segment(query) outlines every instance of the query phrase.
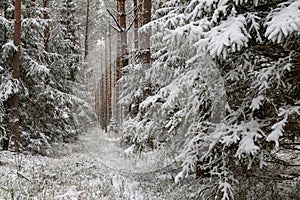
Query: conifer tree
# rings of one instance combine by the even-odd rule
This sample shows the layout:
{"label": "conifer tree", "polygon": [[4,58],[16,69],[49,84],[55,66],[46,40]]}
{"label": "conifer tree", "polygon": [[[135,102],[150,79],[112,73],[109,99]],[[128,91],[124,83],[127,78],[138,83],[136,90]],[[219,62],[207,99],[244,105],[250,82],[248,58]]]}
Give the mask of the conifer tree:
{"label": "conifer tree", "polygon": [[[0,10],[1,14],[0,19],[0,61],[0,137],[0,141],[9,141],[10,135],[9,136],[10,128],[9,120],[10,116],[9,113],[10,113],[9,109],[8,100],[10,96],[16,91],[16,87],[11,80],[12,57],[15,50],[12,38],[8,36],[13,34],[13,24],[14,26],[13,19],[14,17],[12,8],[14,3],[11,1],[0,1]],[[3,149],[7,150],[8,146],[2,142]]]}
{"label": "conifer tree", "polygon": [[126,103],[143,92],[139,86],[146,82],[155,83],[155,89],[152,94],[139,104],[138,112],[135,117],[124,122],[121,128],[125,131],[124,140],[134,145],[139,150],[145,149],[149,145],[159,148],[164,148],[164,152],[170,152],[182,162],[182,170],[175,178],[176,183],[193,173],[199,176],[208,176],[212,179],[209,187],[202,193],[204,200],[214,193],[214,198],[231,199],[235,197],[242,199],[235,186],[236,180],[241,181],[253,171],[258,170],[268,173],[268,168],[273,166],[265,163],[277,163],[284,162],[286,166],[293,166],[288,160],[280,160],[274,150],[283,151],[287,148],[293,148],[299,141],[299,80],[297,75],[299,54],[299,1],[292,0],[280,1],[247,1],[203,0],[195,1],[165,0],[155,15],[156,20],[150,23],[153,31],[153,63],[144,76],[141,72],[137,79],[136,68],[132,67],[129,75],[126,79],[127,84],[123,96]]}
{"label": "conifer tree", "polygon": [[[3,39],[1,39],[1,56],[0,60],[1,70],[0,96],[1,124],[1,131],[2,135],[8,135],[9,125],[9,99],[14,93],[19,92],[19,116],[21,144],[22,149],[28,149],[42,153],[46,149],[51,150],[50,142],[57,141],[66,141],[76,137],[84,128],[82,122],[87,121],[93,117],[90,111],[90,107],[84,99],[86,98],[81,81],[82,70],[79,58],[81,54],[78,35],[79,26],[76,22],[75,14],[77,8],[73,1],[68,0],[60,2],[49,0],[22,1],[22,22],[21,43],[20,47],[22,51],[21,58],[21,66],[20,77],[17,86],[12,80],[9,75],[13,59],[13,53],[15,50],[15,46],[12,41],[12,33],[13,27],[12,19],[1,18],[0,22],[3,33]],[[12,8],[12,2],[8,2],[4,8],[5,15],[10,17]]]}

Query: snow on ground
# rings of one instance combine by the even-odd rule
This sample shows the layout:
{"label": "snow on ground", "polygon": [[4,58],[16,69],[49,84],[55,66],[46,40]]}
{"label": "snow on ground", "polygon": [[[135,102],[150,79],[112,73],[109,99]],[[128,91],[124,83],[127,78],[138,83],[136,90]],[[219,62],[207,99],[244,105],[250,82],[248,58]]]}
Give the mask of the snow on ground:
{"label": "snow on ground", "polygon": [[125,173],[133,173],[133,174],[154,172],[160,169],[165,167],[169,164],[172,164],[174,161],[161,158],[157,158],[160,153],[155,152],[151,152],[138,154],[134,154],[132,147],[125,150],[122,148],[120,148],[120,144],[121,136],[114,133],[105,133],[101,131],[96,129],[87,135],[83,135],[79,138],[84,147],[90,155],[100,163],[111,169],[115,171],[119,171]]}
{"label": "snow on ground", "polygon": [[99,199],[142,200],[147,199],[151,200],[172,199],[192,199],[196,191],[200,189],[199,185],[193,184],[193,180],[187,180],[191,183],[179,186],[174,184],[173,177],[175,173],[170,164],[171,160],[161,161],[154,152],[145,153],[134,156],[129,149],[125,152],[120,146],[120,136],[111,133],[109,134],[97,129],[93,129],[87,134],[81,136],[77,142],[70,144],[63,144],[57,145],[56,154],[50,157],[36,156],[21,154],[17,155],[11,152],[0,151],[0,199],[32,199],[37,200],[44,199],[65,200],[63,199],[78,200]]}

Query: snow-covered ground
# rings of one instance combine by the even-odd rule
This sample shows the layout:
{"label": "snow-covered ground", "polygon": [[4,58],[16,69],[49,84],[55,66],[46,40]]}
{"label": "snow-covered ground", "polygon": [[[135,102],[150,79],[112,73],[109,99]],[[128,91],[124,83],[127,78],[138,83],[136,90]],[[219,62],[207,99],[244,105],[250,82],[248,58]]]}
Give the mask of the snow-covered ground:
{"label": "snow-covered ground", "polygon": [[201,189],[191,179],[189,184],[185,184],[180,186],[174,184],[173,177],[176,173],[174,161],[158,158],[156,154],[152,152],[133,155],[130,148],[126,151],[120,147],[120,136],[111,133],[109,134],[97,129],[93,129],[87,134],[81,136],[77,142],[70,144],[62,144],[58,145],[54,155],[49,157],[26,155],[22,154],[16,155],[11,152],[0,151],[0,199],[70,199],[74,200],[79,199],[129,199],[149,199],[153,200],[158,199],[192,199],[194,195],[194,191]]}

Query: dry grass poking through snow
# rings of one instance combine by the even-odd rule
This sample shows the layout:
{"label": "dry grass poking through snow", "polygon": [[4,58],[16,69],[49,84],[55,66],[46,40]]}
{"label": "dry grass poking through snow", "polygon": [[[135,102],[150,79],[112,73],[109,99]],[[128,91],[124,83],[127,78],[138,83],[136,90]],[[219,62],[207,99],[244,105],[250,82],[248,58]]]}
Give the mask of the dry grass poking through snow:
{"label": "dry grass poking through snow", "polygon": [[[128,166],[131,164],[125,156],[120,155],[121,147],[113,146],[117,140],[108,139],[99,141],[98,146],[92,148],[92,153],[88,150],[91,145],[97,145],[97,141],[91,139],[96,135],[88,136],[84,141],[78,141],[72,144],[56,145],[55,155],[49,157],[34,155],[17,154],[7,151],[0,151],[0,200],[24,199],[43,200],[105,200],[128,200],[133,199],[140,200],[147,199],[151,200],[172,199],[186,199],[187,195],[191,195],[193,190],[190,186],[177,188],[170,177],[163,172],[155,173],[134,173],[130,173],[131,169],[127,169],[128,173],[113,168]],[[105,155],[109,150],[114,152]],[[114,156],[108,161],[109,156]],[[106,166],[111,164],[115,166]]]}

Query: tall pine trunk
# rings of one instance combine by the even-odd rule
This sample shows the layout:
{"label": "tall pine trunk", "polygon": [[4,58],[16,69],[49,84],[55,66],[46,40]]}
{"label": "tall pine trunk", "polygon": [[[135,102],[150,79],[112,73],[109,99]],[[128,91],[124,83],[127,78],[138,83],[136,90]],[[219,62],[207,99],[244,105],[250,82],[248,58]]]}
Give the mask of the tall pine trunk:
{"label": "tall pine trunk", "polygon": [[[149,67],[151,59],[149,58],[151,57],[150,52],[150,42],[151,32],[150,30],[148,31],[143,31],[142,34],[142,42],[141,46],[142,50],[142,54],[141,56],[143,65],[147,68]],[[151,11],[152,5],[151,0],[144,0],[143,9],[143,25],[147,25],[151,20]]]}
{"label": "tall pine trunk", "polygon": [[[44,30],[44,48],[46,52],[49,52],[49,39],[50,31],[49,24],[48,24],[47,24]],[[48,0],[44,0],[43,4],[44,10],[43,16],[45,21],[46,19],[47,23],[49,22],[47,20],[49,19],[48,10],[47,12],[48,4]],[[46,59],[47,63],[49,62],[47,57]]]}
{"label": "tall pine trunk", "polygon": [[84,47],[85,47],[84,51],[85,49],[84,54],[84,59],[86,60],[87,57],[89,53],[89,40],[88,42],[89,36],[88,38],[89,32],[89,22],[90,6],[90,0],[87,0],[86,9],[86,15],[85,30],[85,36]]}
{"label": "tall pine trunk", "polygon": [[[15,0],[14,22],[14,44],[17,48],[13,55],[12,77],[12,78],[16,83],[19,81],[20,77],[20,60],[21,52],[20,54],[21,46],[21,0]],[[17,151],[19,151],[20,146],[20,142],[19,121],[19,92],[17,92],[12,95],[10,102],[11,104],[11,134],[13,138],[15,149]]]}
{"label": "tall pine trunk", "polygon": [[[112,121],[116,122],[117,118],[117,83],[116,79],[117,75],[116,76],[117,70],[117,66],[118,54],[115,61],[115,63],[113,62],[112,57],[112,52],[118,52],[118,45],[116,45],[112,46],[112,41],[117,40],[118,40],[118,33],[117,35],[113,35],[111,34],[110,37],[111,38],[110,43],[110,51],[111,69],[111,77],[112,87],[111,89],[112,93],[111,97],[112,109]],[[115,48],[112,48],[113,47]]]}
{"label": "tall pine trunk", "polygon": [[112,115],[112,68],[111,51],[112,51],[111,44],[111,27],[109,26],[108,38],[107,39],[108,44],[105,46],[107,50],[108,56],[108,79],[107,81],[109,86],[108,91],[108,119],[110,122]]}
{"label": "tall pine trunk", "polygon": [[110,75],[110,71],[109,48],[109,33],[107,33],[107,36],[105,42],[105,71],[106,77],[105,75],[106,81],[105,79],[106,85],[106,108],[107,106],[106,113],[106,131],[108,126],[111,115],[111,99],[110,101],[111,97],[110,98],[111,90]]}
{"label": "tall pine trunk", "polygon": [[118,34],[118,55],[117,68],[118,66],[117,73],[117,81],[121,78],[122,74],[121,72],[123,67],[127,66],[128,65],[127,50],[127,37],[126,20],[125,1],[126,0],[118,0],[117,3],[117,10],[119,13],[118,18],[118,22],[120,26],[121,29]]}
{"label": "tall pine trunk", "polygon": [[138,14],[139,10],[138,9],[138,4],[137,0],[133,0],[134,8],[135,9],[134,12],[134,49],[137,50],[138,48],[138,40],[139,42],[138,33],[139,23],[138,19],[139,21]]}
{"label": "tall pine trunk", "polygon": [[[118,19],[118,23],[120,27],[120,31],[118,33],[118,44],[116,67],[117,65],[116,74],[116,79],[117,83],[116,88],[116,96],[117,100],[119,99],[121,91],[121,87],[119,82],[117,82],[121,79],[122,75],[122,69],[126,66],[128,65],[127,44],[127,34],[126,21],[125,0],[118,0],[117,3]],[[122,120],[122,109],[119,103],[117,102],[116,108],[117,118],[117,122],[120,124]]]}
{"label": "tall pine trunk", "polygon": [[[138,16],[139,14],[138,19],[139,27],[142,27],[143,25],[143,17],[144,19],[143,13],[144,11],[143,6],[144,8],[143,3],[144,0],[137,0],[140,5],[138,11]],[[143,37],[141,33],[139,33],[139,46],[141,51],[143,47],[141,46],[143,42]]]}
{"label": "tall pine trunk", "polygon": [[[141,58],[144,70],[150,68],[151,62],[150,45],[151,29],[146,31],[145,28],[141,33],[142,37],[141,48]],[[151,0],[144,0],[143,5],[143,26],[147,25],[150,21],[151,23],[151,14],[152,4]],[[152,83],[147,81],[143,87],[143,97],[144,99],[152,95]]]}

